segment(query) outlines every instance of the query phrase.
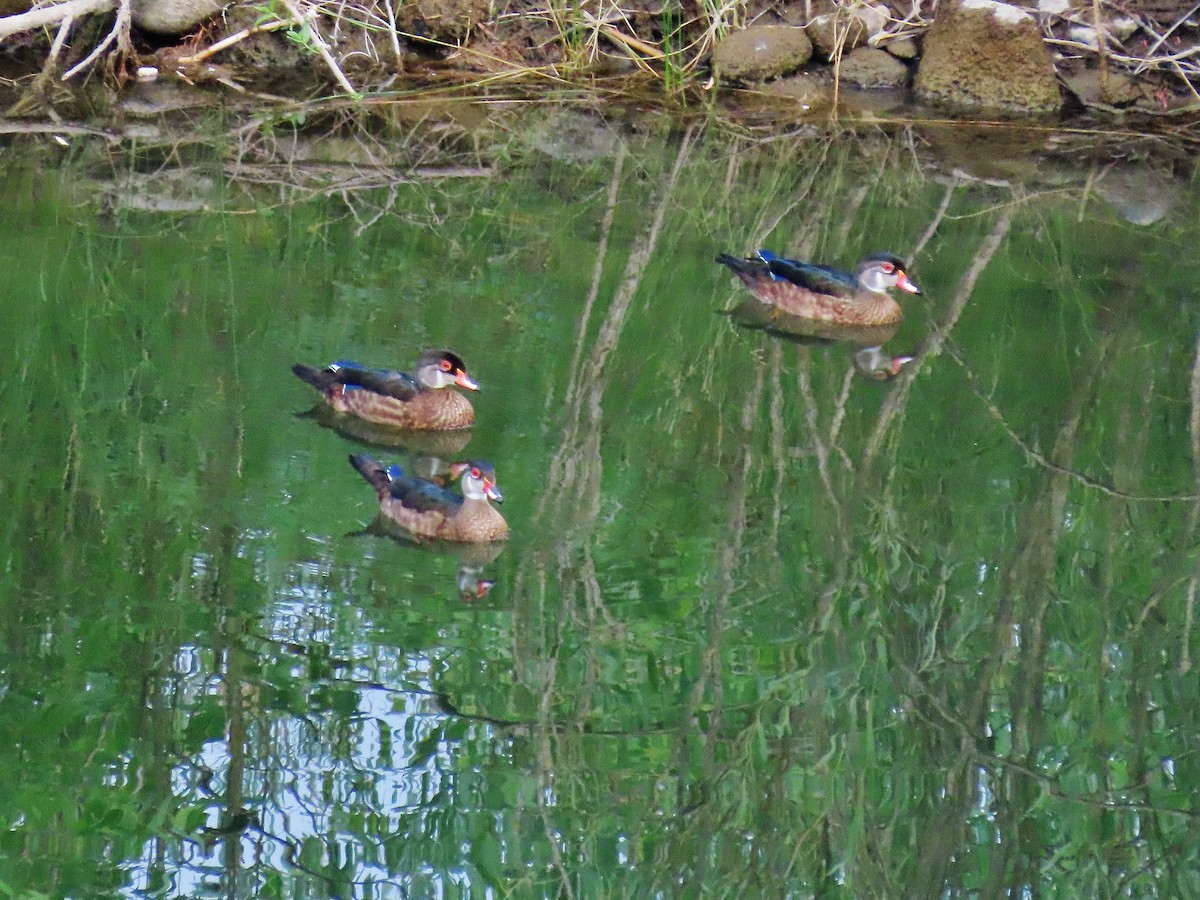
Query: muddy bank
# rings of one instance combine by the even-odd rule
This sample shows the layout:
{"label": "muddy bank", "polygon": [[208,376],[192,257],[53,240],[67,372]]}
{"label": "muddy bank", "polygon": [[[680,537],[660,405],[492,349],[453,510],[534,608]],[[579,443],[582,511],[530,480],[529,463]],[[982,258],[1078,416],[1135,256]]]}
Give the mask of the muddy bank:
{"label": "muddy bank", "polygon": [[943,3],[932,12],[866,3],[838,6],[817,1],[772,5],[756,0],[730,7],[632,2],[602,13],[584,5],[560,9],[518,2],[496,8],[479,0],[367,0],[330,10],[301,0],[282,0],[270,7],[213,0],[78,0],[30,10],[26,0],[6,0],[0,43],[27,89],[15,112],[30,112],[58,103],[57,85],[99,76],[118,87],[133,81],[172,80],[258,94],[263,101],[336,91],[357,98],[388,92],[413,81],[553,85],[622,76],[668,96],[685,93],[727,101],[732,93],[771,97],[782,115],[836,110],[845,93],[859,93],[857,104],[881,111],[918,104],[939,114],[967,118],[1021,115],[1068,118],[1084,113],[1184,121],[1200,112],[1200,28],[1194,6],[1170,0],[1133,6],[1045,0],[1032,8],[981,0]]}

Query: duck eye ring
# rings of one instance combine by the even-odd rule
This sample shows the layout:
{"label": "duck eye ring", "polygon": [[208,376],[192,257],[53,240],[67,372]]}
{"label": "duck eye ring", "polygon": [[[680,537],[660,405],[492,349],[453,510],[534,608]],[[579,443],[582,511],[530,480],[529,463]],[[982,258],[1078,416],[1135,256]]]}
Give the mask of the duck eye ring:
{"label": "duck eye ring", "polygon": [[481,470],[477,467],[473,467],[471,470],[471,476],[477,479],[482,477]]}
{"label": "duck eye ring", "polygon": [[886,262],[881,264],[881,268],[884,273],[888,274],[892,274],[895,270],[896,267],[891,263]]}
{"label": "duck eye ring", "polygon": [[451,362],[447,359],[443,359],[440,363],[440,367],[442,371],[446,372],[450,372],[453,367]]}

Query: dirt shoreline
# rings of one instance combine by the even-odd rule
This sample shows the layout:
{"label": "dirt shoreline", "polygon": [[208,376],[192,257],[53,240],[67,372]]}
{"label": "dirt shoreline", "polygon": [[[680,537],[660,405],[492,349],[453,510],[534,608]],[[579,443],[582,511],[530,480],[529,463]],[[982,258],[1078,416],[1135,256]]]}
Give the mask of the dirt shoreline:
{"label": "dirt shoreline", "polygon": [[[1002,117],[955,112],[915,101],[910,84],[891,90],[860,89],[835,78],[837,65],[817,57],[799,74],[746,84],[714,77],[710,67],[713,45],[689,44],[693,65],[674,74],[666,59],[652,59],[651,50],[670,42],[648,25],[635,46],[593,29],[590,43],[571,43],[547,18],[510,14],[470,24],[455,43],[386,30],[371,31],[313,18],[327,52],[318,52],[286,23],[237,8],[179,38],[154,37],[131,27],[128,47],[95,52],[120,23],[112,14],[90,17],[90,42],[63,42],[56,57],[41,36],[26,35],[0,62],[0,100],[8,114],[4,133],[77,146],[85,140],[107,148],[125,147],[172,156],[195,144],[197,123],[218,122],[207,139],[227,142],[226,159],[240,174],[259,166],[278,167],[284,181],[365,185],[444,171],[478,173],[493,166],[492,154],[473,151],[480,144],[502,145],[504,132],[542,129],[541,120],[501,115],[498,124],[483,121],[511,104],[545,106],[548,122],[564,104],[584,111],[581,136],[549,124],[544,145],[567,155],[611,139],[613,121],[635,131],[654,119],[726,130],[754,142],[799,129],[826,136],[850,129],[876,129],[890,136],[901,132],[934,172],[984,181],[1050,187],[1063,169],[1135,164],[1174,180],[1191,178],[1200,152],[1200,114],[1189,102],[1190,82],[1176,74],[1148,73],[1130,81],[1143,86],[1116,103],[1102,96],[1097,53],[1056,60],[1064,104],[1055,114],[1006,120]],[[410,141],[421,128],[437,131],[417,165],[384,149],[391,141]],[[1122,71],[1110,57],[1107,78],[1116,83]],[[360,174],[373,166],[381,169],[375,181]],[[1190,24],[1175,29],[1194,37],[1198,30]],[[1088,103],[1074,92],[1091,90]],[[1156,181],[1142,192],[1156,196]],[[276,137],[287,132],[292,147]]]}
{"label": "dirt shoreline", "polygon": [[[701,6],[653,4],[637,0],[600,17],[583,6],[560,10],[519,2],[493,9],[481,0],[413,0],[394,8],[390,1],[341,7],[337,18],[323,15],[324,7],[287,0],[272,7],[233,5],[205,15],[207,0],[70,0],[62,4],[15,12],[0,19],[0,36],[14,82],[30,89],[19,114],[55,104],[53,85],[102,76],[118,87],[133,80],[176,79],[191,84],[217,84],[270,96],[272,83],[291,84],[280,99],[296,99],[295,86],[312,80],[313,88],[359,98],[388,91],[401,79],[459,80],[468,83],[520,82],[555,85],[623,75],[655,85],[664,94],[741,86],[806,102],[794,88],[778,89],[776,74],[724,79],[713,68],[714,50],[744,28],[810,35],[818,46],[817,26],[834,28],[834,47],[819,47],[800,73],[818,85],[816,106],[824,102],[819,84],[831,81],[836,105],[839,82],[849,78],[846,55],[856,43],[892,52],[901,73],[891,92],[905,102],[934,15],[862,3],[838,8],[818,1],[773,6],[759,0],[705,14]],[[1180,121],[1200,116],[1200,19],[1189,2],[1087,5],[1073,10],[1065,0],[1040,0],[1039,7],[1018,7],[1034,18],[1057,71],[1064,117],[1084,113]],[[854,31],[870,12],[881,24],[859,41]],[[15,0],[7,8],[19,10],[29,0]],[[197,23],[170,27],[198,15]]]}

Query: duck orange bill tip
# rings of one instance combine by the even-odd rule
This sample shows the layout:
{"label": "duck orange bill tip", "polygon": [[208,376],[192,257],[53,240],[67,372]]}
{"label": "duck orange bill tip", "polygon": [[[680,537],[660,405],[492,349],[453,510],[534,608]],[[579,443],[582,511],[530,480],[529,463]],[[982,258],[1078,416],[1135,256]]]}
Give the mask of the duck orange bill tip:
{"label": "duck orange bill tip", "polygon": [[906,273],[900,272],[897,278],[897,287],[907,292],[915,294],[922,294],[921,289],[907,277]]}
{"label": "duck orange bill tip", "polygon": [[455,382],[458,386],[468,390],[475,391],[479,391],[479,385],[469,377],[465,371],[459,370],[456,375]]}

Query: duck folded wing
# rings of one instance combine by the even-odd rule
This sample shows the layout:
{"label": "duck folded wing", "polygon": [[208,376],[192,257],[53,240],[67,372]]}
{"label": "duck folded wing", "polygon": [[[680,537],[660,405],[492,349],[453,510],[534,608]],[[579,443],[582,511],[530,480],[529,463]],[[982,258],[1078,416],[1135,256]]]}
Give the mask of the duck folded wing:
{"label": "duck folded wing", "polygon": [[407,477],[394,480],[391,485],[391,496],[398,501],[407,509],[417,512],[425,512],[438,511],[448,516],[453,514],[463,503],[462,497],[437,485],[412,478]]}
{"label": "duck folded wing", "polygon": [[814,293],[837,297],[854,295],[857,285],[853,275],[835,268],[817,264],[805,263],[779,258],[774,258],[767,261],[768,270],[775,279],[782,279]]}
{"label": "duck folded wing", "polygon": [[345,386],[361,388],[402,401],[411,400],[421,389],[415,378],[407,373],[398,371],[374,369],[345,363],[340,363],[330,367],[336,374],[339,382]]}

